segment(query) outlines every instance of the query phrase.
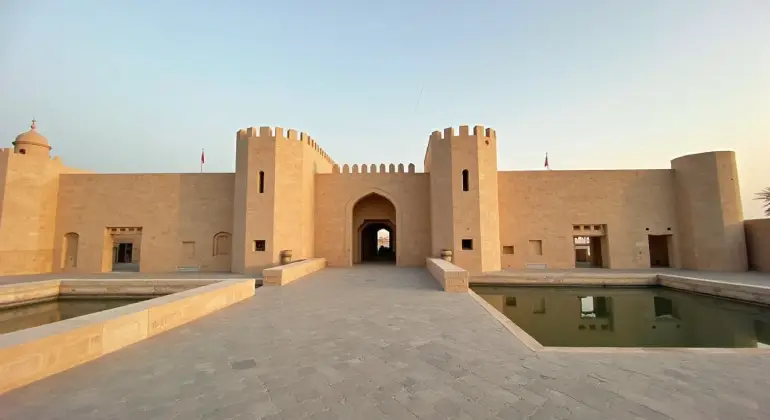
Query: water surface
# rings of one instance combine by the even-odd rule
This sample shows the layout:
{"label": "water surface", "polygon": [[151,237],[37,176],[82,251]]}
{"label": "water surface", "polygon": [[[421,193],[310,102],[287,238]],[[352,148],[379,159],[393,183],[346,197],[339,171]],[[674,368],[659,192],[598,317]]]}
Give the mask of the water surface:
{"label": "water surface", "polygon": [[753,348],[770,346],[770,307],[677,291],[661,287],[637,288],[572,288],[564,287],[472,286],[474,291],[544,346],[579,347],[697,347],[720,348]]}
{"label": "water surface", "polygon": [[105,299],[97,298],[68,298],[5,309],[0,309],[0,334],[34,327],[106,310],[146,300],[141,298],[109,298]]}

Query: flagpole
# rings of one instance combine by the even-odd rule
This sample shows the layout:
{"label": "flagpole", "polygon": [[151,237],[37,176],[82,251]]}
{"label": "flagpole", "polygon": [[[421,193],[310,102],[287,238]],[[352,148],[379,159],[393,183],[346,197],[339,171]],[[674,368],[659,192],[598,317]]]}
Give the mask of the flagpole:
{"label": "flagpole", "polygon": [[204,149],[202,149],[201,156],[200,168],[200,172],[203,173],[203,167],[205,160],[205,158]]}

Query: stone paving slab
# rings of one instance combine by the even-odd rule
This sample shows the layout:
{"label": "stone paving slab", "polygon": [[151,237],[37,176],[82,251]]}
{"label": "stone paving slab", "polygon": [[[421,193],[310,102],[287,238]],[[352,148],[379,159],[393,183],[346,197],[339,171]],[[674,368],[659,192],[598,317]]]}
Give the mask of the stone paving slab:
{"label": "stone paving slab", "polygon": [[641,354],[534,353],[515,338],[467,294],[442,293],[425,269],[376,266],[347,269],[325,269],[289,286],[258,289],[254,298],[74,369],[0,396],[0,419],[358,419],[770,419],[769,382],[770,358],[762,355],[689,354],[680,352]]}

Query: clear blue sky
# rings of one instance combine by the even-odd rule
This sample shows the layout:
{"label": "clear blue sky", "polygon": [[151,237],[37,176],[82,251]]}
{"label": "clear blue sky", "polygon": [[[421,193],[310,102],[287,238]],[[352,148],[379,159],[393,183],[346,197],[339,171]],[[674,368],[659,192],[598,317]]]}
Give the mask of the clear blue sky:
{"label": "clear blue sky", "polygon": [[323,0],[227,1],[7,0],[0,2],[0,135],[8,143],[35,118],[57,153],[71,166],[103,172],[197,172],[201,147],[206,149],[207,171],[233,172],[235,131],[250,126],[275,125],[308,131],[338,163],[416,163],[420,169],[429,132],[449,126],[482,124],[498,129],[500,169],[541,169],[546,151],[554,169],[607,168],[667,168],[672,157],[720,148],[737,151],[746,218],[761,216],[759,203],[751,198],[770,181],[770,2],[759,0],[600,1],[428,0]]}

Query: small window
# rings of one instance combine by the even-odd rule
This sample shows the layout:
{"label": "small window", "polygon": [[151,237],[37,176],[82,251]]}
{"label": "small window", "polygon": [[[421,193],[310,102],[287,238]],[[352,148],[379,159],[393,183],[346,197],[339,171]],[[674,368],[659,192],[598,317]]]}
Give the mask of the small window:
{"label": "small window", "polygon": [[508,306],[512,307],[516,307],[517,305],[516,297],[514,296],[507,296],[505,301],[505,305]]}
{"label": "small window", "polygon": [[266,241],[264,240],[255,240],[253,243],[253,251],[256,252],[264,252],[266,249]]}
{"label": "small window", "polygon": [[463,191],[469,191],[469,173],[467,169],[466,169],[462,171],[462,187]]}
{"label": "small window", "polygon": [[473,250],[473,240],[471,239],[462,239],[461,242],[461,246],[462,250]]}
{"label": "small window", "polygon": [[26,150],[24,149],[20,149],[19,152],[21,154],[26,154]]}
{"label": "small window", "polygon": [[514,246],[503,246],[503,250],[502,248],[503,254],[514,254]]}
{"label": "small window", "polygon": [[258,190],[260,194],[264,193],[264,173],[265,172],[261,171],[259,173],[259,181]]}

